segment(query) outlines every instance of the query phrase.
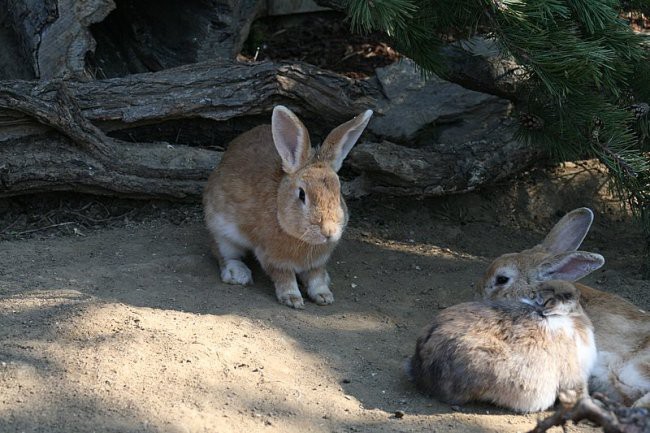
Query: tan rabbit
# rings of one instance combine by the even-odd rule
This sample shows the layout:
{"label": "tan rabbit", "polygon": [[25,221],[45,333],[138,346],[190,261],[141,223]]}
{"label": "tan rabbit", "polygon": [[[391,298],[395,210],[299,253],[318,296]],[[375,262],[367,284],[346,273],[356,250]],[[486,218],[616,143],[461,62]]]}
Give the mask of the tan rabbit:
{"label": "tan rabbit", "polygon": [[591,323],[580,307],[578,290],[570,282],[550,281],[539,285],[531,297],[457,304],[440,312],[418,339],[415,354],[410,361],[409,372],[412,379],[421,390],[452,404],[461,404],[473,401],[489,402],[520,412],[530,412],[548,409],[558,398],[567,404],[573,403],[586,392],[588,376],[596,357],[596,351]]}
{"label": "tan rabbit", "polygon": [[[611,398],[628,405],[650,407],[650,315],[618,296],[580,284],[576,284],[581,293],[581,304],[593,323],[598,351],[598,358],[590,379],[590,390],[604,393]],[[565,215],[554,227],[541,244],[519,253],[505,254],[493,261],[478,286],[482,296],[487,299],[519,298],[528,294],[537,283],[551,279],[576,281],[602,266],[605,260],[601,255],[577,250],[590,228],[593,218],[593,212],[587,208],[579,208]]]}
{"label": "tan rabbit", "polygon": [[285,107],[277,105],[273,111],[271,125],[259,126],[235,138],[229,145],[220,163],[211,175],[203,195],[205,222],[213,240],[212,249],[218,260],[223,282],[233,284],[252,284],[252,272],[241,260],[247,251],[252,251],[274,283],[278,301],[294,308],[303,308],[304,304],[296,279],[296,274],[305,285],[309,298],[320,305],[332,304],[334,297],[329,288],[330,279],[325,266],[333,250],[340,239],[348,220],[347,208],[340,191],[340,183],[337,173],[343,161],[364,130],[372,115],[371,109],[339,126],[330,133],[317,151],[312,150],[308,131],[295,114]]}

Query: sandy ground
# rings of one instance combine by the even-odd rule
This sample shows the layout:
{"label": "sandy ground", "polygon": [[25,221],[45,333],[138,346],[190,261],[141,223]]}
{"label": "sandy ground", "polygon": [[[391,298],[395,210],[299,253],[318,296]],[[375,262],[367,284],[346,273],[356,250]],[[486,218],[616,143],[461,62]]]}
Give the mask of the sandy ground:
{"label": "sandy ground", "polygon": [[[596,287],[616,291],[646,309],[650,306],[650,281],[641,279],[642,241],[639,231],[608,202],[598,197],[603,181],[576,167],[549,176],[532,174],[527,180],[476,194],[431,200],[367,198],[350,202],[351,224],[330,265],[336,304],[324,308],[308,302],[305,310],[295,311],[276,303],[270,282],[255,265],[253,287],[226,286],[219,281],[217,267],[210,254],[198,207],[192,217],[179,224],[154,215],[144,220],[54,235],[39,230],[26,239],[14,238],[0,242],[0,432],[442,432],[525,432],[533,426],[539,414],[517,415],[484,404],[453,408],[417,393],[402,373],[402,363],[412,352],[417,333],[440,308],[473,298],[473,284],[494,256],[533,245],[562,213],[582,205],[595,206],[597,223],[585,242],[585,249],[601,252],[608,260],[605,268],[586,279]],[[591,427],[579,426],[570,431],[595,431]],[[400,420],[393,415],[398,409],[406,414]]]}

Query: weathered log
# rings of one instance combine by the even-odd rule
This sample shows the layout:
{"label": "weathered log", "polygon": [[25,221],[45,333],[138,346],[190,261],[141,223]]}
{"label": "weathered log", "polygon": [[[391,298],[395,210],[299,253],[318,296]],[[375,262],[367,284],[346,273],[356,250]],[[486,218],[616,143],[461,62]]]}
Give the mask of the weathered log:
{"label": "weathered log", "polygon": [[[365,84],[307,65],[277,65],[269,63],[239,64],[228,62],[208,62],[153,74],[132,75],[126,78],[83,83],[75,81],[65,82],[55,81],[40,83],[22,81],[0,82],[0,105],[3,109],[3,122],[12,128],[9,134],[0,126],[0,196],[4,196],[51,190],[67,190],[146,197],[188,198],[198,199],[203,183],[220,157],[220,152],[164,143],[130,143],[108,136],[90,120],[112,127],[181,118],[203,118],[227,121],[239,116],[269,113],[276,103],[284,103],[312,118],[319,117],[331,125],[354,116],[372,102]],[[59,134],[42,135],[46,130],[54,130]]]}
{"label": "weathered log", "polygon": [[[181,145],[156,142],[156,137],[145,137],[149,143],[132,143],[105,134],[139,126],[144,128],[174,119],[181,121],[208,119],[215,127],[253,116],[256,123],[267,123],[274,105],[280,103],[290,106],[304,118],[311,131],[328,129],[368,107],[378,107],[377,118],[391,111],[391,104],[403,102],[403,95],[394,93],[378,79],[356,81],[305,64],[238,64],[216,61],[122,78],[87,82],[70,81],[28,82],[22,81],[0,82],[0,196],[61,189],[107,194],[184,199],[198,199],[204,181],[220,157],[220,152]],[[349,174],[360,174],[352,194],[379,192],[404,195],[436,195],[470,190],[518,172],[536,158],[539,151],[512,138],[512,128],[506,120],[500,120],[482,140],[468,140],[444,144],[425,141],[422,148],[409,148],[390,143],[361,143],[353,150],[346,165]],[[432,116],[416,128],[429,129]],[[487,100],[468,98],[474,104],[484,105]],[[217,144],[225,145],[228,137],[220,137]],[[462,111],[454,110],[454,116],[462,116]],[[505,108],[496,101],[493,107]],[[366,140],[372,140],[372,134],[366,134]]]}
{"label": "weathered log", "polygon": [[[304,63],[276,64],[268,62],[256,63],[239,63],[223,60],[214,60],[166,70],[156,73],[135,74],[126,77],[85,82],[67,81],[66,86],[85,118],[105,131],[110,131],[178,119],[206,119],[223,122],[246,116],[253,116],[270,112],[275,104],[282,103],[295,110],[307,119],[319,119],[320,124],[334,124],[354,116],[373,104],[380,90],[368,82],[352,80]],[[28,115],[18,115],[15,110],[0,105],[0,141],[42,133],[41,124]],[[57,82],[0,81],[0,89],[5,88],[19,94],[29,95],[47,102],[56,96]]]}
{"label": "weathered log", "polygon": [[154,0],[88,0],[81,2],[73,0],[0,0],[0,23],[4,24],[0,36],[5,55],[0,57],[0,79],[16,79],[33,78],[48,79],[64,77],[92,78],[97,77],[104,78],[165,69],[215,58],[234,59],[246,39],[253,20],[265,10],[265,0],[189,0],[182,2],[161,2]]}
{"label": "weathered log", "polygon": [[374,143],[367,142],[358,144],[353,150],[347,160],[347,166],[357,173],[361,173],[361,178],[356,181],[354,191],[350,193],[357,195],[374,192],[394,195],[435,196],[472,191],[482,186],[496,182],[521,171],[530,166],[531,162],[542,155],[541,150],[515,139],[510,125],[507,121],[481,140],[453,144],[439,143],[419,148],[409,148],[388,142]]}
{"label": "weathered log", "polygon": [[[77,143],[59,134],[53,133],[30,138],[29,140],[14,140],[0,144],[0,197],[12,196],[40,192],[69,191],[138,198],[157,198],[181,200],[198,200],[208,175],[220,159],[221,152],[179,145],[172,146],[166,143],[118,143],[112,155],[116,164],[108,164],[80,148]],[[123,162],[130,170],[122,170],[119,164]],[[138,173],[137,166],[147,170]]]}
{"label": "weathered log", "polygon": [[156,71],[217,58],[233,60],[241,50],[254,19],[263,13],[267,2],[263,0],[185,0],[181,2],[150,0],[115,0],[117,8],[104,21],[92,27],[92,32],[97,41],[97,48],[88,58],[89,66],[97,78],[106,78],[124,76],[130,74]]}
{"label": "weathered log", "polygon": [[22,139],[14,139],[0,145],[0,195],[15,195],[28,192],[38,192],[56,190],[70,190],[82,192],[109,193],[130,196],[146,197],[195,198],[199,196],[206,176],[218,161],[220,153],[194,148],[172,146],[165,143],[126,143],[107,136],[98,128],[83,117],[64,84],[60,82],[51,101],[46,101],[5,88],[0,90],[0,105],[27,115],[58,132]]}
{"label": "weathered log", "polygon": [[45,79],[69,76],[81,76],[85,74],[85,55],[94,49],[95,43],[89,29],[90,25],[102,21],[115,7],[113,0],[88,0],[81,2],[73,0],[2,0],[0,6],[6,15],[8,24],[12,29],[17,41],[18,52],[16,58],[28,63],[35,77]]}

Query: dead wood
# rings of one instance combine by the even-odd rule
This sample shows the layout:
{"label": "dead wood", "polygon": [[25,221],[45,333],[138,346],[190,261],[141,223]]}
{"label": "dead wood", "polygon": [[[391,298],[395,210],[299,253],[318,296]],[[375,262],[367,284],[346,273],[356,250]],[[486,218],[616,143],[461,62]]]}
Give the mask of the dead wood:
{"label": "dead wood", "polygon": [[92,24],[102,21],[115,7],[113,0],[87,0],[82,2],[71,0],[0,0],[1,15],[5,16],[7,25],[11,30],[15,41],[14,52],[7,56],[0,57],[0,71],[5,70],[1,65],[4,62],[22,62],[34,77],[45,79],[70,76],[81,76],[85,74],[85,55],[95,48],[95,42],[89,29]]}
{"label": "dead wood", "polygon": [[199,197],[205,177],[218,161],[220,153],[201,149],[171,146],[165,143],[128,143],[108,137],[98,128],[83,117],[65,85],[59,82],[53,100],[45,101],[0,86],[0,105],[28,116],[58,132],[45,134],[23,139],[14,138],[0,145],[0,194],[5,196],[44,191],[63,190],[142,197],[185,198]]}
{"label": "dead wood", "polygon": [[221,152],[167,143],[132,143],[107,136],[99,126],[112,130],[172,119],[200,118],[225,121],[242,116],[270,113],[275,104],[284,103],[307,117],[322,119],[322,123],[335,124],[358,113],[372,101],[372,91],[363,91],[368,85],[304,64],[278,65],[270,63],[244,64],[222,61],[213,61],[155,73],[135,75],[124,78],[89,82],[69,81],[30,82],[26,81],[0,82],[0,196],[5,196],[53,190],[66,190],[145,197],[189,198],[198,199],[203,183],[220,158]]}
{"label": "dead wood", "polygon": [[[287,105],[307,119],[318,119],[321,124],[334,124],[354,116],[367,107],[372,105],[380,90],[369,82],[352,80],[337,74],[304,63],[278,64],[268,62],[256,63],[240,63],[224,60],[214,60],[151,73],[138,74],[120,78],[90,81],[67,81],[66,85],[72,98],[78,106],[82,116],[106,132],[172,120],[187,119],[205,119],[222,122],[229,121],[244,116],[251,116],[268,113],[277,102]],[[11,107],[0,106],[0,140],[43,133],[42,123],[26,115],[20,115]],[[0,88],[10,88],[15,94],[30,95],[47,103],[56,97],[57,81],[34,82],[33,81],[0,81]]]}
{"label": "dead wood", "polygon": [[353,149],[346,164],[362,176],[356,183],[357,194],[373,192],[395,195],[418,196],[436,196],[473,191],[481,187],[504,179],[529,167],[532,161],[542,156],[542,150],[514,139],[512,126],[506,123],[480,140],[452,144],[438,143],[420,148],[409,148],[386,141],[379,143],[362,142]]}
{"label": "dead wood", "polygon": [[[285,104],[300,114],[313,132],[324,131],[385,99],[377,80],[353,80],[306,64],[240,63],[219,60],[184,66],[164,71],[96,81],[0,81],[0,196],[5,196],[53,190],[66,190],[143,197],[160,197],[196,200],[200,195],[203,183],[221,156],[219,151],[185,145],[180,142],[145,134],[134,141],[125,141],[132,131],[141,128],[152,130],[169,122],[209,121],[207,128],[216,130],[241,121],[239,131],[255,124],[266,123],[275,104]],[[472,190],[521,171],[539,155],[538,150],[512,139],[511,126],[503,124],[482,140],[409,148],[388,142],[364,142],[352,151],[347,166],[353,174],[360,175],[354,194],[376,192],[404,195],[431,196]],[[216,145],[223,149],[232,135],[217,136]]]}
{"label": "dead wood", "polygon": [[585,397],[579,400],[573,407],[567,408],[562,407],[550,416],[538,422],[536,426],[530,433],[543,433],[555,426],[564,426],[569,421],[576,423],[586,420],[602,427],[604,433],[650,433],[650,417],[646,408],[627,408],[610,401],[601,395],[595,394],[594,397]]}

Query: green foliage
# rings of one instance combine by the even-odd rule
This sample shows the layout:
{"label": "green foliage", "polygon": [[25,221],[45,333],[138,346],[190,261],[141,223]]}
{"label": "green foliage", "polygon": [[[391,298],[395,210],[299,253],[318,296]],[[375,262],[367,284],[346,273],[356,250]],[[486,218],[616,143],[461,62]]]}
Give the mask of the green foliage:
{"label": "green foliage", "polygon": [[450,37],[470,37],[479,34],[496,39],[503,55],[511,57],[526,69],[525,82],[515,100],[517,110],[528,118],[530,124],[540,128],[520,128],[520,137],[545,146],[553,157],[565,159],[597,156],[608,168],[622,202],[633,210],[645,227],[650,245],[650,160],[647,153],[650,147],[650,121],[638,104],[650,102],[650,43],[646,37],[633,32],[627,22],[619,18],[621,11],[635,9],[646,10],[650,9],[650,0],[621,1],[605,0],[348,0],[348,14],[354,29],[358,31],[382,30],[392,37],[397,49],[413,59],[425,72],[444,73],[444,58],[438,50]]}

